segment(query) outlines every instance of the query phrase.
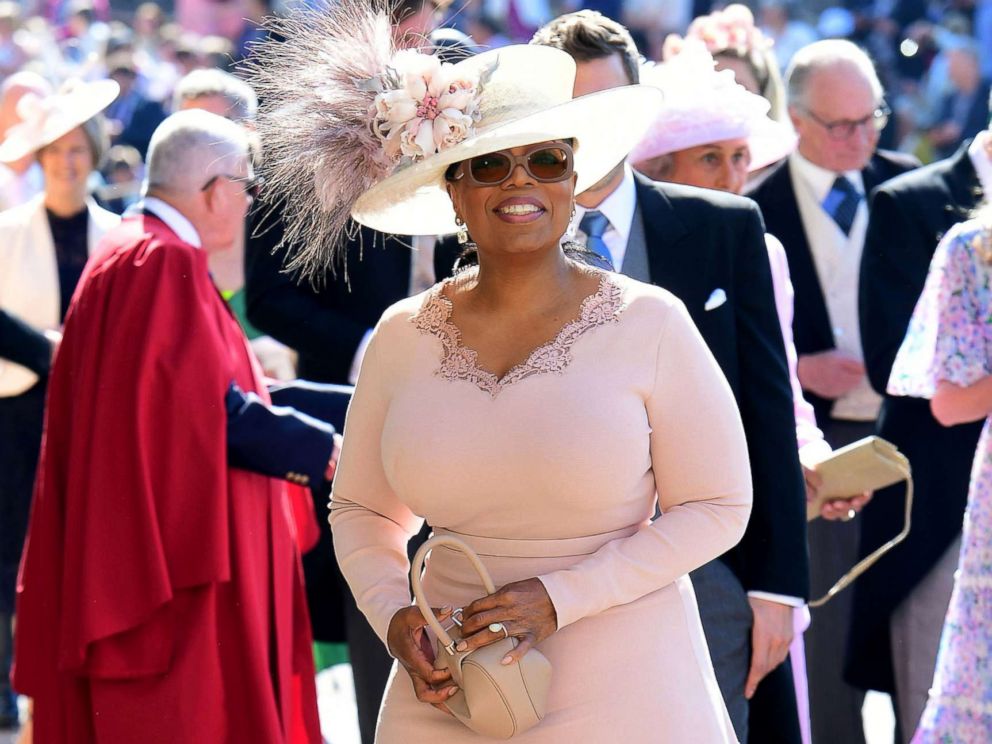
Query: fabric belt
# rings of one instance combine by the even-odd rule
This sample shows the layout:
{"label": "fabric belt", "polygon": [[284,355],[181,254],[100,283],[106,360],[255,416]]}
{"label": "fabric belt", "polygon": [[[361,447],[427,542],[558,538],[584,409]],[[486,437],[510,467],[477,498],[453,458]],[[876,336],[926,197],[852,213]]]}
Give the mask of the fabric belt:
{"label": "fabric belt", "polygon": [[541,538],[513,539],[472,535],[438,527],[433,530],[435,535],[452,535],[463,540],[481,556],[520,558],[536,558],[563,557],[587,555],[594,553],[604,545],[613,540],[628,537],[648,526],[649,522],[632,525],[613,531],[593,535],[570,538]]}

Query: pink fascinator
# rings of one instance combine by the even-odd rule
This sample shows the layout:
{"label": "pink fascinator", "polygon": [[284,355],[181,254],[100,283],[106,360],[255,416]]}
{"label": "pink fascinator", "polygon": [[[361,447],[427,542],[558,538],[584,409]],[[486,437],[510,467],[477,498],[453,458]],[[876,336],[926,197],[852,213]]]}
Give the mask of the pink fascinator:
{"label": "pink fascinator", "polygon": [[679,53],[688,40],[695,40],[703,43],[710,53],[714,55],[726,50],[731,50],[743,55],[755,50],[763,51],[771,47],[774,42],[767,38],[755,24],[753,15],[749,8],[741,4],[731,4],[725,8],[697,18],[692,21],[684,38],[676,34],[670,34],[664,41],[662,59],[667,60]]}
{"label": "pink fascinator", "polygon": [[630,155],[631,162],[636,163],[696,146],[733,139],[746,138],[751,152],[751,170],[757,170],[785,157],[795,149],[797,137],[791,128],[767,117],[770,105],[763,97],[751,93],[735,81],[734,74],[731,70],[716,71],[714,58],[699,41],[689,40],[678,54],[663,63],[645,65],[641,72],[641,83],[661,88],[666,104]]}

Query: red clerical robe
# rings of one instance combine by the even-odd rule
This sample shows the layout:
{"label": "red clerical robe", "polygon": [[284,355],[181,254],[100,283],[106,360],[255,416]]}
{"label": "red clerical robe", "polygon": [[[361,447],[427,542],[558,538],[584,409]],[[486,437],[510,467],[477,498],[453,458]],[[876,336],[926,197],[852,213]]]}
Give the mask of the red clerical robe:
{"label": "red clerical robe", "polygon": [[291,511],[282,482],[227,466],[224,395],[231,381],[267,400],[259,369],[240,328],[211,282],[205,252],[181,241],[162,221],[148,215],[127,220],[105,238],[78,288],[66,320],[64,338],[50,377],[44,442],[18,590],[14,688],[34,698],[34,739],[37,744],[143,744],[320,742],[310,630]]}

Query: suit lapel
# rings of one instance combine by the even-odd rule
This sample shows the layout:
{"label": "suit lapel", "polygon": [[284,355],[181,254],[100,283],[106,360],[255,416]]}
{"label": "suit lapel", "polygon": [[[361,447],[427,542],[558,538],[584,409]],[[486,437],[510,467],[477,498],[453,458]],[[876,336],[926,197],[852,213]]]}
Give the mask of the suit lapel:
{"label": "suit lapel", "polygon": [[762,202],[769,214],[765,215],[771,233],[780,240],[785,248],[794,289],[796,310],[794,318],[794,329],[797,348],[801,351],[816,351],[834,346],[834,339],[823,292],[799,208],[788,160],[766,181],[767,192],[773,196],[774,207]]}
{"label": "suit lapel", "polygon": [[970,141],[961,146],[955,156],[951,168],[944,177],[950,196],[951,203],[946,207],[954,213],[955,221],[967,218],[969,212],[975,208],[983,199],[982,186],[968,151]]}
{"label": "suit lapel", "polygon": [[684,222],[678,214],[669,198],[648,179],[635,175],[636,194],[643,223],[645,244],[647,252],[649,273],[651,282],[672,292],[691,308],[695,305],[692,301],[706,273],[705,268],[700,264],[704,252],[686,244],[686,239],[690,233]]}

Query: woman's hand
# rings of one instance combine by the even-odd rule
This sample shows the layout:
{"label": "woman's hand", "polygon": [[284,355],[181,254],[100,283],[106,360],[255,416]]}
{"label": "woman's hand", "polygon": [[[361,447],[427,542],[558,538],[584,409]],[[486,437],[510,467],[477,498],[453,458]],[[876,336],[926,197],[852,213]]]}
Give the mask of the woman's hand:
{"label": "woman's hand", "polygon": [[[391,619],[387,633],[387,646],[389,651],[405,669],[410,676],[418,700],[430,704],[446,713],[450,714],[444,702],[457,692],[458,688],[451,681],[451,674],[446,670],[435,670],[434,665],[435,654],[431,646],[430,638],[426,632],[426,622],[418,607],[412,606],[401,609]],[[451,615],[451,607],[433,610],[439,621],[443,622]]]}
{"label": "woman's hand", "polygon": [[[462,633],[464,638],[456,647],[458,651],[472,650],[499,641],[508,635],[519,639],[517,647],[502,659],[502,663],[507,664],[518,662],[531,647],[548,637],[557,630],[557,617],[555,609],[542,582],[537,577],[506,585],[492,594],[474,601],[462,610]],[[506,633],[500,628],[493,630],[488,626],[497,624],[506,629]]]}

